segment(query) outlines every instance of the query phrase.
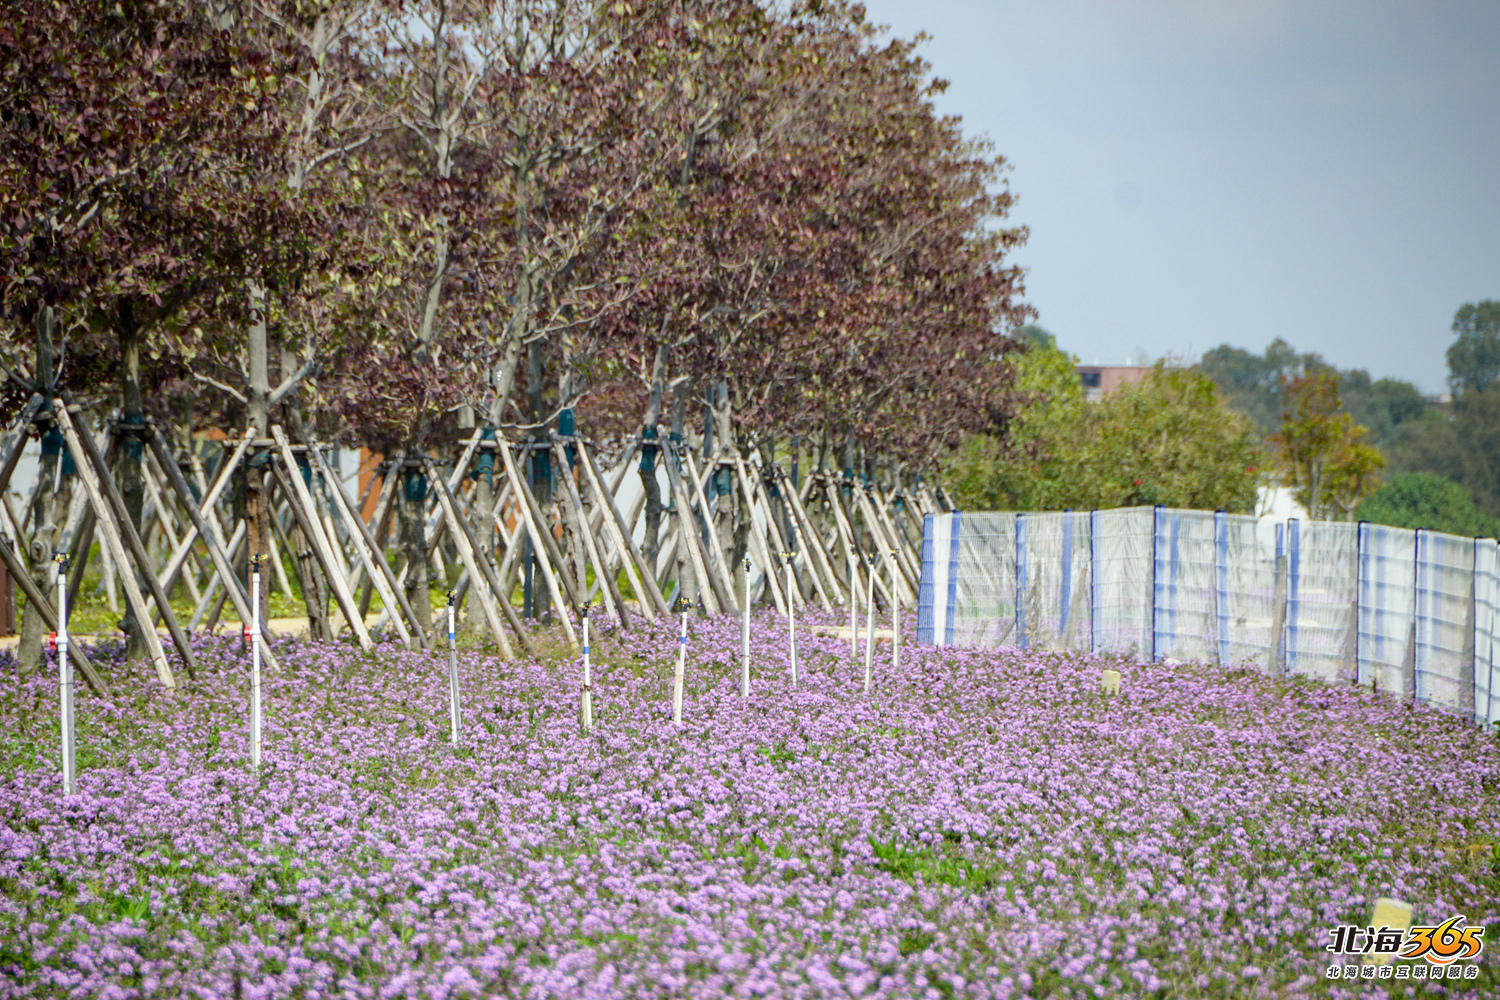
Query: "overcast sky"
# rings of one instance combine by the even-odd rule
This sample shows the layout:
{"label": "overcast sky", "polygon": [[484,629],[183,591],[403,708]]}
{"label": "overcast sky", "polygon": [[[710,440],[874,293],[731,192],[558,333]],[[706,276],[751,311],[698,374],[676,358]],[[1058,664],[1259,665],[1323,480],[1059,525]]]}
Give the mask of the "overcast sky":
{"label": "overcast sky", "polygon": [[1428,393],[1444,390],[1452,314],[1465,302],[1500,298],[1500,0],[1117,0],[867,0],[870,17],[905,38],[923,30],[932,37],[922,50],[936,75],[952,82],[938,108],[963,118],[967,133],[987,135],[1011,164],[1010,187],[1019,200],[1013,218],[1032,230],[1016,261],[1028,269],[1027,298],[1062,346],[1087,362],[1123,362],[1135,356],[1191,356],[1226,342],[1259,352],[1277,335],[1340,366],[1411,380]]}

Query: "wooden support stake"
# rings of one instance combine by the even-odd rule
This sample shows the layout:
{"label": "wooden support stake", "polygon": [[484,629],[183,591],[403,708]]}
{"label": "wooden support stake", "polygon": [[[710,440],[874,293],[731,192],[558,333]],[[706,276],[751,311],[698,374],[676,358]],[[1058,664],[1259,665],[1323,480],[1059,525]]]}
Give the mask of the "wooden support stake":
{"label": "wooden support stake", "polygon": [[[339,573],[337,563],[331,551],[331,543],[323,536],[311,496],[297,466],[285,433],[279,425],[273,425],[271,431],[279,449],[285,474],[279,477],[279,484],[288,500],[304,534],[308,539],[360,648],[373,649],[373,643],[348,586],[348,580]],[[273,471],[278,467],[272,462]]]}
{"label": "wooden support stake", "polygon": [[[377,551],[381,552],[384,560],[384,545],[389,533],[389,528],[394,506],[394,497],[397,484],[396,465],[386,462],[387,470],[382,476],[382,483],[372,521],[372,537]],[[367,613],[373,588],[373,581],[365,575],[359,602],[359,607],[362,616]],[[360,585],[358,580],[363,573],[362,568],[356,575],[356,585]]]}
{"label": "wooden support stake", "polygon": [[[194,503],[184,481],[177,491],[184,506],[197,507],[201,517],[189,517],[193,525],[174,550],[168,561],[163,577],[166,587],[170,588],[197,538],[206,530],[222,544],[222,535],[215,520],[204,520],[213,517],[213,511],[223,491],[229,483],[231,474],[248,449],[253,432],[248,430],[239,445],[227,461],[222,463],[220,473],[216,478],[213,487],[202,500],[201,506]],[[163,473],[171,479],[171,473],[166,470],[164,461],[158,456],[158,464],[163,465]],[[178,469],[177,479],[181,479],[181,473]],[[201,594],[195,601],[201,600]]]}
{"label": "wooden support stake", "polygon": [[[698,535],[699,530],[686,489],[682,482],[681,466],[670,441],[661,448],[666,459],[669,483],[677,515],[675,519],[678,556],[690,561],[699,582],[699,594],[709,615],[714,616],[723,613],[714,584],[715,578],[709,573]],[[685,597],[680,572],[678,578],[679,600]],[[702,589],[705,582],[709,585],[707,590]]]}
{"label": "wooden support stake", "polygon": [[[538,656],[524,625],[507,599],[486,555],[480,549],[467,524],[460,520],[450,492],[445,481],[433,471],[432,477],[438,487],[438,502],[445,518],[449,521],[461,560],[467,565],[471,582],[471,591],[479,601],[492,632],[505,657],[514,658],[514,652],[505,636],[496,611],[503,611],[507,622],[528,655],[534,658]],[[473,582],[477,579],[482,581],[483,586]],[[494,604],[489,603],[492,596]]]}
{"label": "wooden support stake", "polygon": [[[535,499],[519,474],[507,441],[497,440],[497,451],[500,455],[513,492],[518,500],[518,505],[539,566],[570,642],[576,646],[578,642],[569,614],[565,613],[567,606],[563,600],[557,577],[564,564],[549,533],[542,530],[545,521]],[[564,573],[563,580],[569,589],[569,596],[576,598],[571,589],[571,583]],[[575,601],[575,609],[581,607],[582,601]],[[554,565],[559,573],[554,573]]]}
{"label": "wooden support stake", "polygon": [[709,541],[706,550],[710,562],[709,569],[717,583],[716,593],[724,613],[734,609],[732,570],[721,546],[718,535],[710,518],[710,512],[700,475],[691,449],[684,448],[689,473],[688,478],[698,503],[699,517]]}
{"label": "wooden support stake", "polygon": [[[92,463],[96,459],[103,468],[103,457],[85,448],[84,442],[92,443],[92,439],[83,437],[74,426],[62,399],[54,399],[53,407],[68,447],[72,452],[77,472],[94,507],[97,528],[121,570],[121,577],[128,602],[138,623],[159,679],[170,690],[177,686],[159,638],[155,632],[145,599],[129,566],[120,529],[140,548],[140,543],[125,513],[123,501],[119,501],[117,513],[106,501],[106,494]],[[182,655],[191,672],[191,650],[181,632],[165,598],[158,595],[159,605]],[[141,552],[142,572],[153,585],[156,581],[149,563]]]}
{"label": "wooden support stake", "polygon": [[[370,535],[367,527],[343,489],[343,484],[333,472],[317,447],[310,447],[309,451],[320,473],[328,485],[330,495],[342,515],[351,526],[351,540],[364,570],[374,582],[387,609],[391,609],[391,618],[406,645],[412,649],[430,649],[431,645],[402,589],[397,583],[384,556]],[[401,616],[413,626],[408,630]]]}
{"label": "wooden support stake", "polygon": [[636,594],[640,596],[640,605],[648,620],[654,620],[657,613],[665,615],[670,613],[668,605],[657,584],[653,567],[647,567],[645,558],[633,540],[633,527],[622,515],[617,504],[615,491],[605,489],[591,453],[580,439],[575,446],[586,478],[598,501],[603,523],[621,557],[627,576]]}
{"label": "wooden support stake", "polygon": [[[158,532],[171,551],[176,551],[179,545],[177,520],[166,504],[164,493],[158,484],[154,468],[156,463],[152,454],[148,453],[143,460],[142,469],[147,509],[151,512],[145,516],[155,519]],[[164,573],[158,574],[164,591],[170,594],[180,578],[188,588],[190,600],[196,601],[200,595],[201,589],[195,572],[183,572],[185,561],[178,568],[178,572],[170,577]],[[190,538],[192,534],[191,529],[183,533],[183,538]],[[191,544],[186,548],[191,554]]]}
{"label": "wooden support stake", "polygon": [[[835,517],[842,531],[846,532],[848,544],[853,547],[855,537],[851,522],[846,515],[839,492],[839,487],[830,476],[826,487]],[[875,571],[872,560],[870,565],[861,567],[869,574],[874,588],[890,601],[890,594],[884,582]],[[857,483],[851,488],[851,493],[857,493],[858,489]]]}
{"label": "wooden support stake", "polygon": [[622,626],[628,628],[629,616],[618,588],[613,569],[603,557],[602,548],[597,542],[582,503],[571,471],[567,466],[565,454],[559,452],[560,446],[554,443],[553,450],[559,477],[563,481],[565,496],[573,515],[573,519],[588,557],[595,565],[597,579],[603,584],[602,594],[607,610],[615,614]]}
{"label": "wooden support stake", "polygon": [[[765,533],[759,530],[755,522],[755,497],[742,464],[736,456],[735,467],[739,490],[745,498],[745,512],[749,522],[748,540],[749,547],[756,560],[763,568],[763,577],[765,589],[771,596],[780,614],[787,614],[789,609],[781,589],[771,556],[772,551],[785,551],[785,549],[775,549],[768,545]],[[750,601],[749,588],[749,572],[747,567],[745,577],[745,601],[747,609]]]}
{"label": "wooden support stake", "polygon": [[[30,606],[35,608],[41,616],[44,624],[52,631],[60,631],[60,626],[56,612],[50,601],[37,587],[19,557],[4,537],[0,535],[0,557],[12,577],[25,595]],[[69,657],[83,675],[91,690],[101,696],[109,694],[107,687],[77,643],[69,642]]]}
{"label": "wooden support stake", "polygon": [[[205,590],[204,594],[195,607],[192,619],[190,621],[190,628],[198,628],[209,610],[209,605],[220,596],[222,581],[216,577]],[[231,567],[239,563],[246,532],[245,522],[239,522],[234,533],[223,547],[228,554]],[[217,614],[212,621],[217,621]]]}
{"label": "wooden support stake", "polygon": [[907,591],[908,584],[905,578],[903,569],[893,555],[895,543],[885,535],[884,527],[875,513],[867,492],[860,484],[856,483],[852,491],[857,500],[859,509],[870,529],[875,547],[888,566],[892,581],[888,596],[905,593],[910,599],[908,603],[915,603],[914,591]]}
{"label": "wooden support stake", "polygon": [[889,515],[886,497],[876,488],[872,487],[866,491],[866,501],[882,531],[899,566],[901,573],[907,584],[905,590],[906,596],[914,596],[920,582],[920,567],[913,564],[903,538]]}
{"label": "wooden support stake", "polygon": [[[216,528],[206,522],[203,516],[194,505],[188,485],[174,462],[169,462],[170,454],[158,428],[154,428],[148,439],[148,443],[167,475],[169,484],[173,487],[189,514],[195,530],[204,540],[220,582],[224,585],[243,623],[250,623],[255,614],[228,555],[218,541]],[[261,652],[268,666],[275,669],[279,666],[268,646]]]}
{"label": "wooden support stake", "polygon": [[811,553],[811,558],[820,568],[829,586],[828,597],[833,604],[842,604],[844,599],[838,576],[832,566],[830,553],[813,525],[800,496],[788,477],[783,474],[781,479],[782,493],[792,512],[793,529],[801,535],[800,548]]}

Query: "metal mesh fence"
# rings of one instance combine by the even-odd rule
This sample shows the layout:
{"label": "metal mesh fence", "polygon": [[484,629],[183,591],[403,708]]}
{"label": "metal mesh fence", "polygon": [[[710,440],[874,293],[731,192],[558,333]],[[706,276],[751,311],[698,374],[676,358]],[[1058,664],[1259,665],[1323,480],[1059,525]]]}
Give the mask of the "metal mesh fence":
{"label": "metal mesh fence", "polygon": [[1330,683],[1358,683],[1469,716],[1481,725],[1500,724],[1500,552],[1495,541],[1372,525],[1291,520],[1283,524],[1236,515],[1154,507],[1086,512],[946,514],[926,518],[918,620],[919,643],[1087,650],[1148,658],[1248,664],[1268,673],[1306,676]]}

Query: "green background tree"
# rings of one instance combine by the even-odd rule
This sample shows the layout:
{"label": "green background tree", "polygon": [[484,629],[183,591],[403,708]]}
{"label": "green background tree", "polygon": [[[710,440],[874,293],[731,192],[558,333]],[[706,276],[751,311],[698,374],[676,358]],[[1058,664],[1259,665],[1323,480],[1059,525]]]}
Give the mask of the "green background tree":
{"label": "green background tree", "polygon": [[1397,527],[1426,529],[1460,535],[1495,537],[1500,530],[1500,521],[1481,510],[1468,491],[1450,479],[1431,473],[1398,473],[1361,503],[1354,513],[1358,519]]}

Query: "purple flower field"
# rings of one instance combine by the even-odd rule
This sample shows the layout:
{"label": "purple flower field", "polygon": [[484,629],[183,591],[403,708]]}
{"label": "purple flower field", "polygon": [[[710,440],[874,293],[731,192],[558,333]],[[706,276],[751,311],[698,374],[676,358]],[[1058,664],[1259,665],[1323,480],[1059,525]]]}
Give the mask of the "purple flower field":
{"label": "purple flower field", "polygon": [[[1268,680],[1250,672],[1110,661],[1125,674],[1120,696],[1099,693],[1101,661],[1083,655],[903,648],[899,674],[879,648],[871,697],[844,640],[799,634],[801,689],[789,690],[785,624],[768,613],[754,623],[752,697],[740,700],[737,619],[693,623],[684,726],[669,721],[676,622],[596,638],[594,733],[579,732],[577,661],[505,662],[473,652],[460,657],[465,730],[459,749],[448,746],[445,655],[300,643],[278,646],[283,672],[266,676],[266,762],[258,777],[248,770],[248,666],[234,641],[204,640],[200,675],[169,696],[145,669],[109,667],[116,694],[106,702],[79,689],[79,794],[61,799],[54,675],[17,676],[14,660],[0,657],[0,996],[122,999],[141,997],[1225,997],[1494,996],[1500,993],[1500,740],[1435,711],[1366,692]],[[1327,980],[1329,930],[1368,919],[1373,899],[1387,894],[1413,903],[1418,924],[1462,914],[1488,929],[1477,980]]]}

